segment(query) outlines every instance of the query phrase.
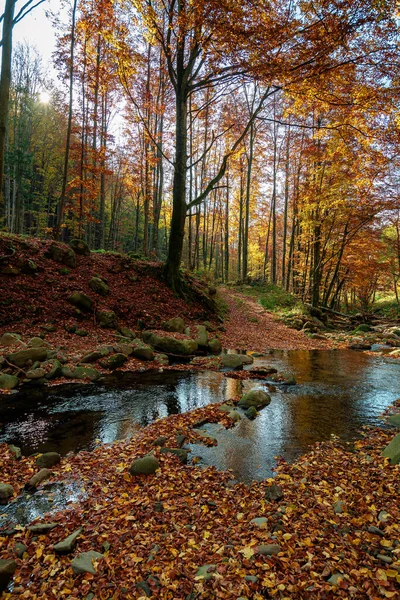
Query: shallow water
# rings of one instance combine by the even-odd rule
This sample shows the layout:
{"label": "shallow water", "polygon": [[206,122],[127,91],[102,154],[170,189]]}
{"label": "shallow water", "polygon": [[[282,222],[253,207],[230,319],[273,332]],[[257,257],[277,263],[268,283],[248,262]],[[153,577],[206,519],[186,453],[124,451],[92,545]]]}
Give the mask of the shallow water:
{"label": "shallow water", "polygon": [[[225,430],[219,426],[213,427],[212,432],[218,439],[218,447],[207,448],[196,444],[191,447],[193,454],[200,455],[204,463],[214,465],[220,469],[232,469],[235,478],[246,482],[271,476],[275,461],[274,456],[280,455],[290,462],[306,451],[314,442],[329,439],[333,433],[346,441],[355,440],[362,425],[380,423],[379,416],[385,408],[400,396],[400,363],[358,352],[342,350],[330,351],[275,351],[266,357],[256,359],[255,365],[273,365],[281,372],[293,374],[298,382],[296,386],[280,386],[271,394],[273,402],[252,422],[245,417],[231,430]],[[33,391],[25,396],[11,396],[0,402],[0,442],[12,443],[21,447],[23,454],[55,450],[64,455],[71,451],[90,449],[98,444],[131,437],[139,428],[161,417],[186,411],[226,399],[255,387],[265,387],[265,382],[252,380],[243,382],[225,376],[221,373],[208,372],[192,374],[164,372],[126,376],[117,388],[90,386],[86,389],[57,392],[47,397]]]}

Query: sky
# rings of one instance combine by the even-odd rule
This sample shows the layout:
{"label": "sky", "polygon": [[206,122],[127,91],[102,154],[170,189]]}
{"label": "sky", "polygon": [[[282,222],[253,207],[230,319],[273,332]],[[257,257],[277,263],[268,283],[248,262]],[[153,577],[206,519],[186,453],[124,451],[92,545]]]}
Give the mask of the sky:
{"label": "sky", "polygon": [[[49,65],[51,75],[55,74],[51,65],[51,54],[55,50],[56,36],[50,21],[46,16],[47,9],[58,13],[60,8],[60,4],[59,0],[46,0],[43,4],[37,7],[22,20],[14,26],[13,39],[14,44],[25,41],[37,47],[38,50],[43,59],[44,64]],[[20,8],[24,5],[24,0],[18,0],[16,6]],[[0,6],[3,5],[5,0],[0,0]]]}

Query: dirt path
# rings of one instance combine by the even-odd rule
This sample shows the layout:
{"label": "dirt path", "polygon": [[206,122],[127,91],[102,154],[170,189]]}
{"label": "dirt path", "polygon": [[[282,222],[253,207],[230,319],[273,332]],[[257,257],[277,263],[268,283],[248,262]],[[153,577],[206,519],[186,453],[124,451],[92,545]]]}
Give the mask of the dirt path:
{"label": "dirt path", "polygon": [[329,349],[333,347],[332,343],[328,340],[318,340],[310,339],[303,333],[287,327],[272,314],[266,311],[255,299],[226,288],[221,288],[219,292],[229,306],[229,314],[225,322],[226,332],[221,335],[223,346],[227,348],[262,351],[270,349]]}

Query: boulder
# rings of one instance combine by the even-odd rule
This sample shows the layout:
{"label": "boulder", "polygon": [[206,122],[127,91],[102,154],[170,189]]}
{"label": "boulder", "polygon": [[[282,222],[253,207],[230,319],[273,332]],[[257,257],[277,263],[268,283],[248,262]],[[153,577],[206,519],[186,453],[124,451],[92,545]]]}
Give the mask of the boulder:
{"label": "boulder", "polygon": [[12,498],[14,493],[14,489],[12,485],[8,484],[0,483],[0,504],[7,504],[10,498]]}
{"label": "boulder", "polygon": [[165,331],[172,332],[183,333],[185,327],[183,319],[180,317],[175,317],[170,319],[163,324],[163,328]]}
{"label": "boulder", "polygon": [[284,496],[282,489],[276,483],[272,483],[267,489],[265,493],[265,498],[270,501],[280,501]]}
{"label": "boulder", "polygon": [[203,325],[195,325],[194,328],[195,332],[194,336],[193,336],[199,347],[207,347],[208,343],[208,335],[207,328]]}
{"label": "boulder", "polygon": [[17,564],[14,560],[10,559],[0,559],[0,592],[6,589],[9,583],[10,583],[17,568]]}
{"label": "boulder", "polygon": [[193,354],[198,350],[198,345],[196,341],[190,338],[181,339],[177,339],[171,336],[164,336],[146,331],[145,339],[150,345],[168,354],[189,355]]}
{"label": "boulder", "polygon": [[105,358],[100,361],[100,364],[103,368],[112,370],[120,368],[127,360],[127,355],[121,353],[117,353],[109,356]]}
{"label": "boulder", "polygon": [[45,368],[49,367],[50,370],[46,372],[45,377],[45,378],[49,380],[54,379],[60,377],[62,373],[62,369],[60,361],[56,359],[51,359],[53,360],[46,361],[42,363],[42,367]]}
{"label": "boulder", "polygon": [[212,332],[216,332],[218,327],[209,321],[204,321],[203,325],[207,328],[207,331]]}
{"label": "boulder", "polygon": [[81,240],[77,239],[72,239],[69,243],[70,246],[75,253],[80,255],[89,256],[90,254],[90,249],[88,245],[88,244]]}
{"label": "boulder", "polygon": [[41,368],[30,369],[26,374],[26,378],[32,380],[41,379],[45,377],[46,373],[45,369]]}
{"label": "boulder", "polygon": [[391,464],[394,465],[400,463],[400,433],[397,434],[383,451],[382,454],[384,457],[389,458]]}
{"label": "boulder", "polygon": [[247,418],[251,420],[255,419],[258,416],[258,412],[255,406],[250,406],[246,411],[245,413]]}
{"label": "boulder", "polygon": [[215,354],[219,354],[222,350],[222,345],[221,341],[217,338],[212,338],[214,339],[209,340],[208,344],[208,348],[211,353]]}
{"label": "boulder", "polygon": [[35,262],[29,259],[20,259],[17,263],[18,268],[20,269],[22,273],[27,274],[33,274],[37,272],[38,271],[38,267]]}
{"label": "boulder", "polygon": [[47,479],[52,476],[52,472],[51,470],[46,468],[43,468],[35,474],[25,485],[26,490],[32,490],[36,488],[41,482]]}
{"label": "boulder", "polygon": [[42,454],[36,459],[36,463],[38,467],[43,468],[49,468],[61,462],[61,457],[59,453],[55,452],[48,452]]}
{"label": "boulder", "polygon": [[9,346],[18,345],[22,344],[22,342],[16,334],[14,334],[6,332],[1,336],[0,341],[0,346]]}
{"label": "boulder", "polygon": [[253,389],[243,396],[240,400],[238,406],[245,408],[249,408],[252,406],[256,408],[262,408],[270,404],[271,398],[264,390],[258,389]]}
{"label": "boulder", "polygon": [[228,413],[229,418],[230,418],[235,422],[237,422],[241,420],[241,417],[238,411],[233,410]]}
{"label": "boulder", "polygon": [[160,451],[163,454],[173,454],[177,456],[182,464],[187,464],[189,451],[181,448],[172,448],[162,447]]}
{"label": "boulder", "polygon": [[154,360],[155,354],[153,350],[149,345],[142,343],[138,342],[140,343],[135,344],[133,348],[133,355],[137,358],[141,360],[147,361],[151,361]]}
{"label": "boulder", "polygon": [[221,356],[223,368],[224,367],[232,369],[241,369],[243,366],[243,355],[233,354],[225,354]]}
{"label": "boulder", "polygon": [[49,347],[49,345],[45,340],[40,337],[34,337],[30,339],[27,344],[28,348],[32,348]]}
{"label": "boulder", "polygon": [[131,475],[137,475],[142,474],[147,475],[154,474],[159,467],[159,462],[151,453],[142,458],[139,458],[133,461],[129,470]]}
{"label": "boulder", "polygon": [[98,379],[101,375],[99,371],[91,367],[81,366],[74,367],[62,367],[62,376],[71,379],[89,379],[90,381],[94,381]]}
{"label": "boulder", "polygon": [[37,362],[35,361],[41,362],[46,360],[47,356],[47,348],[31,348],[18,351],[7,356],[8,361],[14,365],[20,368],[24,367],[28,361]]}
{"label": "boulder", "polygon": [[46,253],[46,257],[51,259],[58,263],[65,265],[71,268],[76,268],[76,255],[73,249],[67,246],[59,244],[59,243],[53,241]]}
{"label": "boulder", "polygon": [[267,544],[265,545],[261,545],[257,546],[256,551],[257,554],[260,554],[266,556],[277,555],[280,551],[281,553],[281,548],[279,545],[275,544]]}
{"label": "boulder", "polygon": [[134,339],[136,336],[134,332],[130,329],[126,327],[122,326],[120,326],[119,329],[120,334],[124,337],[130,339]]}
{"label": "boulder", "polygon": [[16,460],[17,460],[21,459],[22,455],[21,448],[18,447],[14,445],[10,444],[8,447],[10,452],[11,452]]}
{"label": "boulder", "polygon": [[76,545],[77,539],[82,532],[84,527],[81,527],[78,529],[63,540],[54,545],[54,551],[59,554],[66,554],[72,551]]}
{"label": "boulder", "polygon": [[132,355],[133,351],[133,346],[130,344],[126,344],[128,343],[121,342],[114,346],[114,350],[116,353],[120,353],[124,354],[128,356]]}
{"label": "boulder", "polygon": [[250,522],[260,528],[268,524],[268,518],[266,517],[256,517],[258,518],[253,518]]}
{"label": "boulder", "polygon": [[101,559],[105,555],[95,551],[91,550],[80,554],[71,561],[71,565],[73,572],[77,575],[85,573],[96,574],[96,568],[94,562]]}
{"label": "boulder", "polygon": [[107,347],[103,347],[98,350],[91,352],[88,353],[81,358],[80,363],[93,363],[109,355],[112,352]]}
{"label": "boulder", "polygon": [[0,373],[0,390],[10,390],[15,389],[19,384],[19,380],[17,376]]}
{"label": "boulder", "polygon": [[391,415],[388,419],[388,423],[393,426],[399,428],[400,428],[400,414],[393,414],[395,415]]}
{"label": "boulder", "polygon": [[59,523],[50,522],[52,523],[41,523],[29,526],[28,525],[28,529],[31,533],[38,534],[45,534],[52,530],[59,525],[57,524]]}
{"label": "boulder", "polygon": [[90,312],[93,307],[93,303],[92,299],[82,292],[75,291],[68,297],[67,301],[74,306],[80,310],[86,312]]}
{"label": "boulder", "polygon": [[154,356],[154,361],[163,366],[168,366],[169,364],[169,360],[167,355],[160,353],[156,353]]}
{"label": "boulder", "polygon": [[100,311],[97,315],[98,322],[100,327],[103,328],[109,329],[113,329],[117,328],[117,317],[114,311]]}
{"label": "boulder", "polygon": [[99,294],[99,295],[106,296],[110,293],[110,290],[108,286],[103,280],[98,277],[93,277],[89,282],[88,286],[89,284],[90,289]]}
{"label": "boulder", "polygon": [[14,547],[14,550],[18,558],[22,558],[24,553],[27,552],[27,546],[24,544],[20,542],[17,542]]}

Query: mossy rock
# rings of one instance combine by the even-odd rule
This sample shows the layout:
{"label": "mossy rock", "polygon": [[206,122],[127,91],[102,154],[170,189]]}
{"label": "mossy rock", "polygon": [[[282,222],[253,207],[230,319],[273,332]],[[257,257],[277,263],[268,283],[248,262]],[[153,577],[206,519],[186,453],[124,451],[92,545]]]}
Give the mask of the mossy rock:
{"label": "mossy rock", "polygon": [[31,348],[23,350],[18,351],[7,356],[8,361],[20,368],[22,368],[30,361],[34,362],[38,361],[41,362],[47,359],[48,352],[46,348],[38,347],[40,348]]}
{"label": "mossy rock", "polygon": [[165,331],[172,332],[183,333],[185,327],[183,319],[180,317],[175,317],[170,319],[163,324],[163,328]]}
{"label": "mossy rock", "polygon": [[110,290],[108,286],[101,278],[97,277],[93,277],[89,282],[89,288],[100,295],[105,296],[107,296],[110,292]]}
{"label": "mossy rock", "polygon": [[389,458],[391,465],[395,465],[400,463],[400,433],[397,434],[383,451],[382,454],[385,457]]}
{"label": "mossy rock", "polygon": [[129,328],[122,326],[120,326],[119,329],[120,334],[124,337],[128,339],[135,339],[136,337],[135,333]]}
{"label": "mossy rock", "polygon": [[269,405],[271,401],[271,397],[263,390],[257,389],[253,389],[243,396],[239,401],[238,406],[245,408],[255,407],[256,408],[263,408],[268,405]]}
{"label": "mossy rock", "polygon": [[235,354],[224,354],[221,356],[223,368],[224,367],[232,369],[241,369],[243,366],[243,355]]}
{"label": "mossy rock", "polygon": [[82,240],[76,239],[72,239],[69,244],[75,253],[81,255],[85,256],[89,256],[90,254],[90,249],[87,243]]}
{"label": "mossy rock", "polygon": [[221,341],[217,338],[212,338],[214,339],[209,340],[208,344],[208,348],[212,354],[219,354],[222,350],[222,345]]}
{"label": "mossy rock", "polygon": [[182,464],[187,464],[189,451],[181,448],[172,448],[162,447],[160,451],[163,454],[173,454],[177,456]]}
{"label": "mossy rock", "polygon": [[72,379],[89,379],[90,381],[94,381],[98,379],[101,375],[99,371],[91,367],[81,366],[77,366],[72,368],[68,367],[62,367],[62,375],[67,378]]}
{"label": "mossy rock", "polygon": [[369,332],[373,330],[371,326],[367,324],[361,324],[357,326],[352,333],[355,334],[360,333],[364,333]]}
{"label": "mossy rock", "polygon": [[37,272],[38,271],[38,267],[35,262],[29,259],[22,259],[18,261],[17,265],[21,272],[25,274],[33,274]]}
{"label": "mossy rock", "polygon": [[6,332],[1,336],[0,341],[0,345],[3,346],[10,346],[23,344],[22,343],[19,335],[7,332]]}
{"label": "mossy rock", "polygon": [[144,338],[151,346],[160,350],[168,354],[187,355],[192,355],[197,351],[198,345],[196,341],[190,338],[181,339],[177,339],[171,336],[164,336],[146,331]]}
{"label": "mossy rock", "polygon": [[53,241],[46,253],[46,257],[51,259],[58,263],[66,265],[67,267],[74,268],[76,267],[76,255],[73,249],[67,246],[62,245]]}
{"label": "mossy rock", "polygon": [[100,327],[102,328],[109,329],[116,329],[117,327],[117,317],[114,311],[100,311],[97,315],[98,322]]}
{"label": "mossy rock", "polygon": [[90,312],[92,309],[94,304],[92,299],[82,292],[75,291],[68,297],[68,302],[80,310],[86,312]]}
{"label": "mossy rock", "polygon": [[255,406],[251,406],[246,410],[245,414],[247,418],[251,420],[255,419],[258,415],[258,412],[256,407]]}
{"label": "mossy rock", "polygon": [[28,348],[34,348],[45,347],[49,347],[49,344],[41,338],[39,337],[32,337],[28,342]]}
{"label": "mossy rock", "polygon": [[153,361],[155,356],[154,350],[149,345],[142,343],[138,343],[134,345],[133,350],[133,355],[137,358],[141,360],[148,361]]}
{"label": "mossy rock", "polygon": [[45,368],[49,366],[50,370],[45,374],[45,378],[49,380],[54,379],[55,379],[61,376],[62,372],[62,367],[60,361],[56,359],[52,359],[41,364]]}
{"label": "mossy rock", "polygon": [[139,474],[149,475],[154,474],[159,467],[159,462],[151,453],[142,458],[139,458],[133,461],[129,470],[131,475],[141,475]]}
{"label": "mossy rock", "polygon": [[119,353],[108,356],[100,361],[100,365],[104,368],[113,370],[116,369],[120,368],[127,360],[127,355],[126,355],[122,353]]}
{"label": "mossy rock", "polygon": [[0,373],[0,390],[10,390],[15,389],[19,384],[19,380],[17,376]]}

